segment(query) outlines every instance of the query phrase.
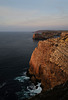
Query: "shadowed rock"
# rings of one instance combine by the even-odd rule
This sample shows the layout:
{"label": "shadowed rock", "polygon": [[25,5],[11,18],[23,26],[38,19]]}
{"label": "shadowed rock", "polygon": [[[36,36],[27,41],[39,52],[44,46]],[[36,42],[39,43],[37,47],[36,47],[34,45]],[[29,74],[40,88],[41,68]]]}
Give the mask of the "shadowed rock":
{"label": "shadowed rock", "polygon": [[68,100],[68,81],[64,84],[60,84],[62,85],[57,86],[50,90],[45,92],[43,92],[37,95],[36,96],[29,99],[27,100]]}
{"label": "shadowed rock", "polygon": [[53,38],[55,36],[61,36],[59,35],[63,32],[61,31],[51,31],[53,30],[49,31],[45,30],[42,30],[34,32],[33,37],[34,40],[44,40],[49,38]]}

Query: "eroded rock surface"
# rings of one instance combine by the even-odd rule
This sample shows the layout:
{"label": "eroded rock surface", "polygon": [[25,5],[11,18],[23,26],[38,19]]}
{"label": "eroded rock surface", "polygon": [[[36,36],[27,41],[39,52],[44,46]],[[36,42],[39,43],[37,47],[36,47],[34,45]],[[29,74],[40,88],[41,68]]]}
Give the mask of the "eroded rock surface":
{"label": "eroded rock surface", "polygon": [[[38,46],[33,52],[29,63],[30,65],[29,72],[30,74],[35,76],[36,79],[41,80],[42,85],[44,88],[42,89],[47,90],[56,86],[57,85],[59,85],[65,83],[68,79],[68,33],[62,33],[60,38],[54,38],[42,41],[39,41]],[[66,35],[63,35],[64,34]]]}

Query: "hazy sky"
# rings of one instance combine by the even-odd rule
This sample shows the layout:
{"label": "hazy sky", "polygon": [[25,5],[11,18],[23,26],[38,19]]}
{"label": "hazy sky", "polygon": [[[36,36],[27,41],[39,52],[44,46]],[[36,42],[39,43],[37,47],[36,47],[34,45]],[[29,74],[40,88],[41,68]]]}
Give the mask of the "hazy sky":
{"label": "hazy sky", "polygon": [[0,31],[32,31],[44,29],[68,29],[68,0],[0,0]]}

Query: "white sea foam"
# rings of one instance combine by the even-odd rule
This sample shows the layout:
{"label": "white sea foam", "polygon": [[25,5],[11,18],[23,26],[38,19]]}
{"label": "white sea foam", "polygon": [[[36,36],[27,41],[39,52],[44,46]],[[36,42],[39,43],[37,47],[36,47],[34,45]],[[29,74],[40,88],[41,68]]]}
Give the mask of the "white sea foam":
{"label": "white sea foam", "polygon": [[26,76],[26,72],[25,71],[22,75],[22,76],[17,77],[13,80],[18,80],[19,82],[23,82],[24,84],[25,81],[26,80],[30,82],[30,84],[25,83],[27,84],[26,88],[25,86],[26,85],[22,86],[22,90],[16,93],[20,98],[21,99],[28,98],[32,96],[36,96],[34,95],[41,93],[42,89],[41,87],[41,83],[39,83],[36,85],[33,84],[35,83],[31,83],[29,79],[31,78]]}
{"label": "white sea foam", "polygon": [[33,83],[29,86],[27,86],[27,90],[24,90],[22,86],[22,90],[21,91],[16,93],[20,98],[20,100],[25,99],[23,98],[28,98],[36,95],[37,94],[41,93],[42,89],[41,86],[40,88],[41,83],[39,83],[35,86]]}
{"label": "white sea foam", "polygon": [[13,80],[18,80],[20,82],[24,82],[26,80],[31,79],[29,77],[25,76],[21,76],[17,77]]}
{"label": "white sea foam", "polygon": [[42,89],[40,85],[42,84],[40,83],[39,83],[35,86],[36,85],[31,86],[27,86],[27,89],[30,93],[30,95],[37,94],[41,93]]}

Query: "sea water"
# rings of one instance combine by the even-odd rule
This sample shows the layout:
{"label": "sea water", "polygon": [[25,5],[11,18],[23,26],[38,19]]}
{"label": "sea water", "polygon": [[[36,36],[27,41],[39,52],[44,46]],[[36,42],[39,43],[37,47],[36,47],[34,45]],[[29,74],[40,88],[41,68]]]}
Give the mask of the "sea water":
{"label": "sea water", "polygon": [[0,32],[0,100],[22,100],[26,98],[29,98],[41,92],[42,90],[41,86],[40,88],[41,83],[38,83],[35,87],[34,83],[31,82],[29,77],[25,75],[27,74],[26,73],[29,67],[29,61],[32,53],[34,49],[37,45],[38,41],[34,41],[32,38],[33,34],[32,32]]}

